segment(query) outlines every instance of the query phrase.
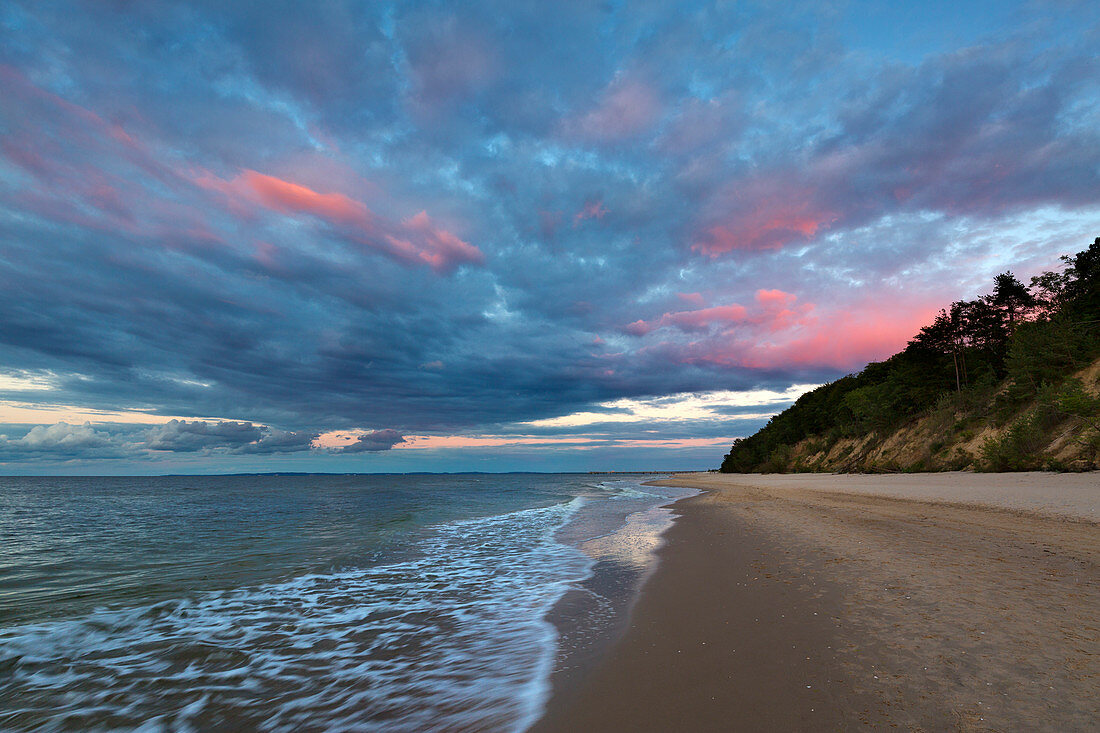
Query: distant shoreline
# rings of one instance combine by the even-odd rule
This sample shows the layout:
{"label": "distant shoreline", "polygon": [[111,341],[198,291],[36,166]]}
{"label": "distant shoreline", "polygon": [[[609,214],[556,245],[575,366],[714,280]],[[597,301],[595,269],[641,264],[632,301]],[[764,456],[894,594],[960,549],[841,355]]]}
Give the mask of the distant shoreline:
{"label": "distant shoreline", "polygon": [[745,730],[829,730],[871,724],[918,728],[1084,730],[1100,721],[1100,637],[1095,614],[1100,605],[1100,485],[1097,474],[742,475],[712,474],[679,475],[667,482],[708,491],[673,505],[677,518],[660,553],[660,565],[643,589],[622,637],[573,692],[551,699],[546,715],[532,730],[724,730],[735,723]]}

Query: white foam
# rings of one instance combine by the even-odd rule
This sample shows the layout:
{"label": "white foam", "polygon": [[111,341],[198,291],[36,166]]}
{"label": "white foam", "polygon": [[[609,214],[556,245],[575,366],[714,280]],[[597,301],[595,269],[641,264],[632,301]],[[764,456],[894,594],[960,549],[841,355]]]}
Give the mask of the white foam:
{"label": "white foam", "polygon": [[298,578],[285,582],[238,590],[197,594],[194,598],[123,610],[102,610],[80,618],[22,626],[0,632],[0,669],[8,669],[0,686],[0,728],[70,729],[199,730],[215,725],[278,731],[301,729],[416,731],[430,729],[520,730],[534,722],[545,704],[557,635],[544,616],[570,586],[586,577],[593,563],[582,552],[554,540],[554,532],[585,502],[578,497],[569,503],[445,525],[424,541],[415,560]]}

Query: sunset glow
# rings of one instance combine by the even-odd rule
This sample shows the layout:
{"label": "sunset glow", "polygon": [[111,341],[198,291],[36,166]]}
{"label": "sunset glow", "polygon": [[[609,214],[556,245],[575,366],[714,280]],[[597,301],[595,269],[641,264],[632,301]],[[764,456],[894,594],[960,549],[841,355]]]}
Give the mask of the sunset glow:
{"label": "sunset glow", "polygon": [[875,2],[791,9],[771,4],[570,4],[548,20],[544,7],[488,2],[457,5],[343,2],[271,8],[262,17],[238,4],[88,4],[13,2],[0,11],[0,467],[3,473],[524,470],[716,466],[731,440],[750,434],[808,389],[897,352],[946,305],[981,293],[993,275],[1011,269],[1023,282],[1100,234],[1100,134],[1095,4],[931,4],[920,13]]}

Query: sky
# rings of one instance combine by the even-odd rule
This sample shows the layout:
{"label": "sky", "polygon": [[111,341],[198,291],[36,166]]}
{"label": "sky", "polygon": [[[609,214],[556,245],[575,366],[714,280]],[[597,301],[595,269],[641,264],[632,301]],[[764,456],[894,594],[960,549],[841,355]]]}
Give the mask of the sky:
{"label": "sky", "polygon": [[1100,236],[1100,9],[1096,2],[522,2],[27,2],[0,1],[0,474],[132,474],[303,471],[349,472],[688,469],[716,468],[734,438],[749,435],[805,391],[896,352],[946,303],[986,292],[993,275],[1009,269],[1024,281]]}

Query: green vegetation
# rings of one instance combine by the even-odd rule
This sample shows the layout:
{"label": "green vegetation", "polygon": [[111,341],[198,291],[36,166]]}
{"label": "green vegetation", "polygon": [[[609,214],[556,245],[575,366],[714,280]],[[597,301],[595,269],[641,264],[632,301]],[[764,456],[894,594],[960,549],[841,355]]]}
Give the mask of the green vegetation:
{"label": "green vegetation", "polygon": [[[1077,376],[1100,358],[1100,241],[1098,237],[1087,250],[1062,258],[1063,268],[1033,278],[1028,288],[1009,272],[996,276],[991,293],[975,300],[955,302],[924,327],[899,354],[805,394],[753,436],[735,441],[720,470],[724,472],[768,472],[810,470],[937,470],[950,469],[1009,470],[1095,468],[1100,454],[1100,398]],[[1069,463],[1050,452],[1052,444],[1074,459]],[[989,435],[971,451],[966,445],[984,432]],[[908,451],[897,447],[908,439]]]}

